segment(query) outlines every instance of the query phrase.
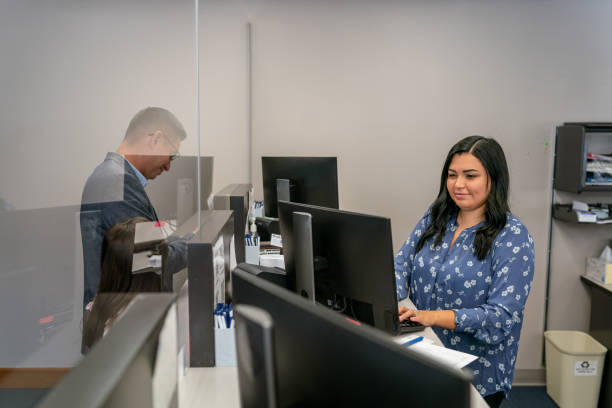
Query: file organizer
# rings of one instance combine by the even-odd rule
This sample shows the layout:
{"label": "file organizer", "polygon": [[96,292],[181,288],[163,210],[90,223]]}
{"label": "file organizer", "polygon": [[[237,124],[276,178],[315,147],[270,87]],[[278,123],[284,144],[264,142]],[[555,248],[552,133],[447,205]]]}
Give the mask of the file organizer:
{"label": "file organizer", "polygon": [[[228,349],[232,340],[229,334],[215,335],[214,310],[217,301],[229,301],[231,293],[227,290],[230,286],[230,259],[231,243],[234,232],[234,217],[232,211],[201,211],[200,233],[188,243],[187,259],[189,330],[189,362],[191,367],[209,367],[217,365],[216,356],[216,348],[220,351]],[[185,223],[185,227],[190,228],[194,227],[198,221],[195,215]],[[220,353],[220,362],[227,363],[226,353]]]}

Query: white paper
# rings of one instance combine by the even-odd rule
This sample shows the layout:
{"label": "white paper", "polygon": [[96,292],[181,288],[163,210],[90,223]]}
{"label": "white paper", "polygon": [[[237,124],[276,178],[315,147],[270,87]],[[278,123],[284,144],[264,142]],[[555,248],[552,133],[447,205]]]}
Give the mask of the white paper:
{"label": "white paper", "polygon": [[219,303],[225,303],[225,260],[224,255],[223,236],[220,236],[216,243],[214,244],[213,249],[213,256],[214,278],[215,294],[214,301],[215,306]]}
{"label": "white paper", "polygon": [[234,270],[237,265],[235,250],[235,246],[234,235],[232,235],[230,243],[230,273]]}
{"label": "white paper", "polygon": [[269,254],[264,254],[259,256],[259,264],[263,266],[274,267],[278,267],[282,269],[284,269],[284,260],[283,255]]}
{"label": "white paper", "polygon": [[[393,337],[393,340],[397,343],[401,345],[417,337],[422,337],[419,335],[409,334],[407,335],[397,336]],[[433,344],[433,340],[429,339],[430,338],[423,337],[423,340],[420,341],[429,344]]]}
{"label": "white paper", "polygon": [[577,216],[578,222],[597,222],[597,218],[596,214],[579,210],[573,210],[576,212]]}
{"label": "white paper", "polygon": [[271,234],[271,238],[270,243],[271,246],[281,247],[282,249],[282,240],[281,235],[275,234]]}
{"label": "white paper", "polygon": [[574,200],[573,199],[572,206],[572,210],[577,211],[583,211],[588,212],[589,210],[589,205],[586,203],[580,201]]}
{"label": "white paper", "polygon": [[429,357],[446,365],[461,369],[478,358],[477,356],[432,344],[424,341],[419,342],[409,346],[410,350],[420,353]]}
{"label": "white paper", "polygon": [[608,246],[606,246],[602,252],[599,258],[602,262],[608,263],[612,263],[612,249]]}

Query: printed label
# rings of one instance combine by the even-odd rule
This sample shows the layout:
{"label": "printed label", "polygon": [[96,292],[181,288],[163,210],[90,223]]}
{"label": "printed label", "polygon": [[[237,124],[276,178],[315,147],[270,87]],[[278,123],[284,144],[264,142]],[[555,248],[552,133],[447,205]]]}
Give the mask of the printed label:
{"label": "printed label", "polygon": [[575,364],[574,373],[575,376],[593,376],[597,375],[597,371],[598,361],[575,360]]}

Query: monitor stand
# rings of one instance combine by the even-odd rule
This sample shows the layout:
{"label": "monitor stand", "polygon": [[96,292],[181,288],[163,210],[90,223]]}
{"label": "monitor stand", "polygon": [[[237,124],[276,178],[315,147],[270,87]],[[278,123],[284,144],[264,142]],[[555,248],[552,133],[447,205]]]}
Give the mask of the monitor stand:
{"label": "monitor stand", "polygon": [[296,293],[311,300],[315,304],[314,260],[313,251],[312,226],[312,218],[311,214],[302,212],[292,212],[293,220],[295,247],[295,267]]}
{"label": "monitor stand", "polygon": [[290,186],[290,180],[288,179],[277,179],[276,181],[277,193],[277,201],[285,201],[289,202],[291,201]]}
{"label": "monitor stand", "polygon": [[238,375],[241,404],[244,408],[258,407],[273,408],[277,407],[277,385],[274,350],[274,326],[272,318],[265,310],[252,306],[240,304],[236,306],[236,346],[238,365]]}

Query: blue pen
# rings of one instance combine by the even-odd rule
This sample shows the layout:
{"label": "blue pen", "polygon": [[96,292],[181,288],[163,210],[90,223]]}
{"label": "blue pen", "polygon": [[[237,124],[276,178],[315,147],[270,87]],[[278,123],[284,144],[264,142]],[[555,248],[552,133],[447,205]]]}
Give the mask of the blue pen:
{"label": "blue pen", "polygon": [[419,336],[417,337],[416,337],[403,343],[402,345],[405,346],[410,346],[419,342],[423,340],[423,336]]}

